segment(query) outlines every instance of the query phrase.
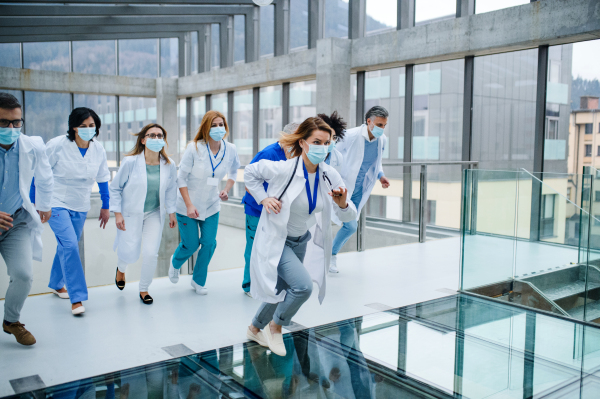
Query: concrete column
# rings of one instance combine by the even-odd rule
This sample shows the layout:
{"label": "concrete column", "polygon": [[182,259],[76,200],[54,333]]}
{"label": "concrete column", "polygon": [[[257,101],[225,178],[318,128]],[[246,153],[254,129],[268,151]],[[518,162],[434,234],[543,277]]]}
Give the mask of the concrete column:
{"label": "concrete column", "polygon": [[275,8],[275,28],[274,26],[275,38],[274,55],[277,56],[289,54],[290,32],[290,0],[276,0],[274,4]]}
{"label": "concrete column", "polygon": [[202,26],[199,32],[198,43],[198,73],[206,72],[211,70],[211,24],[206,24]]}
{"label": "concrete column", "polygon": [[[190,35],[191,34],[187,33],[178,37],[178,76],[181,77],[186,76],[186,73],[190,73],[191,69],[192,68],[186,69],[186,63],[190,58],[191,51],[190,50],[191,41]],[[159,52],[159,67],[161,63],[161,56]],[[160,44],[160,39],[158,39]],[[159,48],[160,51],[160,45]],[[159,75],[160,78],[160,72]]]}
{"label": "concrete column", "polygon": [[258,48],[256,45],[258,42],[258,30],[254,20],[260,16],[259,11],[259,7],[255,6],[253,11],[251,15],[247,14],[245,16],[245,62],[248,63],[258,60]]}
{"label": "concrete column", "polygon": [[350,112],[350,74],[351,52],[351,40],[338,38],[328,38],[317,41],[317,64],[316,71],[317,93],[317,113],[331,114],[335,109],[345,120],[349,120]]}
{"label": "concrete column", "polygon": [[226,24],[219,24],[220,30],[220,40],[219,44],[220,48],[220,67],[225,68],[233,65],[233,16],[229,16]]}
{"label": "concrete column", "polygon": [[308,49],[317,48],[317,41],[324,37],[324,29],[325,7],[325,0],[308,0]]}
{"label": "concrete column", "polygon": [[475,13],[475,0],[457,0],[457,8],[456,17],[458,18],[476,14]]}
{"label": "concrete column", "polygon": [[415,25],[415,0],[397,0],[397,30],[413,28]]}
{"label": "concrete column", "polygon": [[355,39],[360,38],[365,36],[366,10],[366,0],[349,0],[349,18],[348,27],[349,39]]}

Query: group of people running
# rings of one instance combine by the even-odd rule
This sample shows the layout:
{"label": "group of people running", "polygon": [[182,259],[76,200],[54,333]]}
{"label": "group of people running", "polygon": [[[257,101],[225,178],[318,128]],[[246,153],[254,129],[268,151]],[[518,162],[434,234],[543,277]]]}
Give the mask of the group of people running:
{"label": "group of people running", "polygon": [[[225,116],[217,111],[207,111],[193,140],[187,145],[178,168],[167,154],[167,130],[155,123],[147,125],[136,135],[135,147],[122,159],[117,174],[111,179],[105,150],[97,139],[102,125],[99,116],[90,108],[75,108],[69,117],[67,134],[43,142],[42,138],[21,134],[23,123],[21,106],[14,96],[0,92],[0,252],[6,264],[10,282],[5,298],[3,330],[24,345],[32,345],[37,341],[20,321],[20,314],[33,282],[32,260],[41,261],[43,223],[48,222],[56,237],[57,246],[48,286],[59,298],[70,299],[72,314],[84,314],[88,292],[78,246],[90,206],[90,198],[94,183],[98,184],[102,204],[99,219],[101,228],[106,228],[112,211],[117,229],[114,247],[118,257],[114,284],[123,291],[127,266],[143,257],[138,296],[145,305],[154,302],[148,291],[155,272],[164,223],[168,216],[170,229],[178,225],[181,241],[170,259],[168,276],[172,283],[178,283],[181,266],[198,250],[191,285],[197,294],[205,296],[208,267],[215,250],[221,200],[227,201],[241,165],[235,145],[226,140],[229,130]],[[331,116],[322,114],[285,127],[278,141],[261,150],[244,170],[246,227],[245,267],[242,288],[247,295],[262,302],[246,333],[247,337],[279,355],[285,355],[282,330],[312,293],[313,281],[318,285],[320,303],[325,297],[327,272],[338,273],[337,254],[357,228],[358,216],[378,179],[385,189],[391,184],[383,174],[382,159],[386,143],[384,132],[389,113],[382,107],[376,106],[367,111],[364,125],[346,130],[346,124],[335,111]],[[333,239],[332,222],[343,225]],[[226,174],[227,178],[224,188],[219,187]]]}

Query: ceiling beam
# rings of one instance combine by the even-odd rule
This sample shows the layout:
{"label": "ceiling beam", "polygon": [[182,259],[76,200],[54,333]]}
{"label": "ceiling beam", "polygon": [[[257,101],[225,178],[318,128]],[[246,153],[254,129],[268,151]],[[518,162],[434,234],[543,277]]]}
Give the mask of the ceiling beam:
{"label": "ceiling beam", "polygon": [[[141,39],[158,38],[177,38],[183,32],[169,31],[163,32],[147,32],[125,33],[105,33],[101,34],[95,33],[73,34],[36,35],[23,36],[19,38],[20,42],[26,43],[35,42],[39,42],[84,41],[113,40]],[[15,43],[15,38],[3,36],[5,37],[0,36],[0,43]]]}
{"label": "ceiling beam", "polygon": [[[0,29],[5,28],[4,31],[14,30],[20,28],[28,29],[34,27],[46,27],[55,29],[65,27],[95,26],[154,25],[170,25],[223,23],[227,21],[227,16],[219,15],[186,15],[182,16],[152,16],[143,18],[130,16],[102,17],[95,17],[82,18],[74,16],[49,18],[41,17],[36,17],[16,18],[0,16]],[[28,34],[22,31],[14,34]]]}
{"label": "ceiling beam", "polygon": [[40,16],[46,17],[61,16],[107,16],[130,15],[140,16],[141,15],[156,15],[160,16],[169,15],[251,15],[254,6],[191,6],[187,5],[177,6],[151,6],[147,5],[139,6],[122,5],[114,6],[84,6],[76,5],[61,6],[37,5],[34,7],[30,5],[0,5],[0,13],[3,17]]}
{"label": "ceiling beam", "polygon": [[[253,0],[172,0],[19,0],[20,3],[35,3],[39,4],[44,3],[55,4],[58,2],[65,4],[104,4],[111,5],[116,4],[116,5],[139,4],[155,4],[159,5],[163,4],[174,5],[212,5],[216,6],[225,5],[254,5]],[[4,7],[1,2],[0,7]]]}

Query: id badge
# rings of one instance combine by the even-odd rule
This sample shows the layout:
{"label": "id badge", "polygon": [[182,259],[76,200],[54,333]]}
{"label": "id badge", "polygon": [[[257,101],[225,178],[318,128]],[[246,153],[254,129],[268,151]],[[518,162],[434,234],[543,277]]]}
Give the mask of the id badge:
{"label": "id badge", "polygon": [[216,178],[210,177],[207,180],[207,185],[217,187],[219,182],[220,181]]}

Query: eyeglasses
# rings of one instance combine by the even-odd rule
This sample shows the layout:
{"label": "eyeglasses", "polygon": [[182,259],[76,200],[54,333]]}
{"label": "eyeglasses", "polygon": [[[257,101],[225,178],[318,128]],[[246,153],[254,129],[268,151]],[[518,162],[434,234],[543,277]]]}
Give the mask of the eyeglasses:
{"label": "eyeglasses", "polygon": [[149,137],[151,139],[163,139],[164,137],[164,135],[162,134],[157,134],[151,133],[153,134],[147,134],[146,137]]}
{"label": "eyeglasses", "polygon": [[24,120],[22,119],[12,120],[0,119],[0,127],[6,128],[10,126],[12,124],[14,128],[18,128],[23,127],[24,123]]}

